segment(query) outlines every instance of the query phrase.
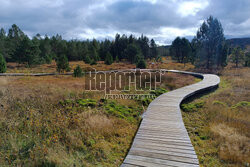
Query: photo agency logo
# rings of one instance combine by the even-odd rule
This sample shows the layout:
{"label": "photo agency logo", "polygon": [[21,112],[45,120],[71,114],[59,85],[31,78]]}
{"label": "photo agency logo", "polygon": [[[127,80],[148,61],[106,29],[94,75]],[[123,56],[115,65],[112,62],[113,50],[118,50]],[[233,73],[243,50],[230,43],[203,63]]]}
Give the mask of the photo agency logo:
{"label": "photo agency logo", "polygon": [[85,90],[90,91],[104,91],[105,93],[104,99],[142,99],[147,98],[154,99],[156,96],[152,92],[156,91],[157,85],[161,85],[162,76],[166,73],[161,70],[143,70],[139,69],[127,70],[102,71],[96,71],[96,69],[91,69],[91,71],[86,72]]}

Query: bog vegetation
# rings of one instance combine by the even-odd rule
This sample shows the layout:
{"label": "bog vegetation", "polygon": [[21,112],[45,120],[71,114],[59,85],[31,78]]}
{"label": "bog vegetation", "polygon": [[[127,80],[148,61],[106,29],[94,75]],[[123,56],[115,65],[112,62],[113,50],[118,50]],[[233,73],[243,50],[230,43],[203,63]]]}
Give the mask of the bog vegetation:
{"label": "bog vegetation", "polygon": [[[117,34],[113,40],[99,41],[95,39],[83,41],[77,40],[64,40],[60,35],[52,36],[42,36],[38,34],[31,39],[14,23],[7,34],[4,29],[0,29],[0,73],[13,72],[35,73],[40,72],[73,72],[73,76],[51,76],[38,78],[32,77],[0,77],[0,165],[21,166],[28,164],[32,166],[79,166],[83,163],[87,166],[119,166],[128,150],[140,121],[140,116],[152,100],[148,99],[137,100],[103,100],[103,93],[88,93],[83,91],[85,78],[83,73],[91,67],[100,70],[140,68],[189,70],[199,72],[214,72],[221,76],[221,81],[219,89],[212,93],[190,103],[182,104],[183,119],[199,159],[201,166],[249,166],[249,115],[249,85],[250,47],[240,40],[233,41],[225,39],[221,23],[211,16],[199,28],[196,35],[191,42],[184,38],[178,37],[173,41],[171,46],[157,46],[154,40],[142,35],[138,37]],[[153,93],[157,96],[165,92],[199,81],[190,76],[185,76],[167,73],[158,89]]]}
{"label": "bog vegetation", "polygon": [[[150,99],[134,100],[106,100],[101,98],[105,95],[101,92],[87,92],[83,91],[85,77],[77,78],[70,76],[46,76],[44,77],[1,77],[0,80],[0,145],[0,162],[1,166],[20,166],[24,165],[35,166],[83,166],[119,166],[126,154],[129,148],[140,121],[140,116],[150,102]],[[157,96],[169,90],[173,89],[194,83],[195,79],[191,76],[183,76],[179,74],[174,74],[168,73],[163,78],[165,82],[160,85],[161,89],[157,89],[155,95]]]}
{"label": "bog vegetation", "polygon": [[250,152],[249,152],[250,110],[250,105],[249,98],[250,94],[249,68],[242,68],[240,69],[229,67],[221,71],[221,81],[219,89],[213,93],[205,96],[190,103],[184,104],[182,105],[184,122],[196,151],[201,166],[248,166],[250,161],[249,156]]}

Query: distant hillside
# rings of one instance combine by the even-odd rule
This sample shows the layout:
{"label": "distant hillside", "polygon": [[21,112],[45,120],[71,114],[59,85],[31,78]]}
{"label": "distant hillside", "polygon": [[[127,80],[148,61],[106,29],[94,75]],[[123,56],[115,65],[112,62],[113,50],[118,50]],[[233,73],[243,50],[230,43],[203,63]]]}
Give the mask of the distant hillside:
{"label": "distant hillside", "polygon": [[[247,49],[250,53],[250,37],[248,38],[234,38],[228,39],[226,40],[229,45],[233,47],[238,46],[239,46],[244,49]],[[171,45],[161,45],[163,46],[158,46],[157,48],[161,56],[169,55],[169,49]]]}
{"label": "distant hillside", "polygon": [[250,46],[250,38],[234,38],[230,39],[227,39],[227,42],[232,46],[239,46],[243,48],[247,48],[245,47]]}

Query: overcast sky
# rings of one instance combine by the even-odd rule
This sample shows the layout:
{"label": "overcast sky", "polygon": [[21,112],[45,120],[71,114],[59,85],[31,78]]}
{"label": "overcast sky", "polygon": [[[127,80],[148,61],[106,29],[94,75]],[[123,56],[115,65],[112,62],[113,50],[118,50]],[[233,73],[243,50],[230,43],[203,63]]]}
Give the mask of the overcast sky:
{"label": "overcast sky", "polygon": [[42,35],[50,35],[61,34],[66,39],[90,39],[94,38],[98,39],[113,38],[116,33],[133,34],[137,36],[143,33],[149,37],[155,39],[158,44],[169,44],[177,36],[185,36],[190,37],[194,36],[198,28],[204,19],[211,15],[218,18],[221,22],[223,26],[226,37],[250,37],[250,0],[0,0],[0,27],[7,29],[14,23],[18,25],[24,32],[30,36],[40,33]]}

